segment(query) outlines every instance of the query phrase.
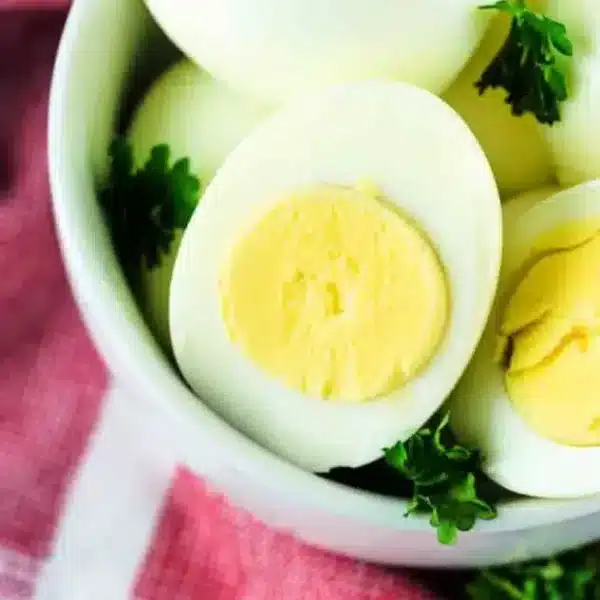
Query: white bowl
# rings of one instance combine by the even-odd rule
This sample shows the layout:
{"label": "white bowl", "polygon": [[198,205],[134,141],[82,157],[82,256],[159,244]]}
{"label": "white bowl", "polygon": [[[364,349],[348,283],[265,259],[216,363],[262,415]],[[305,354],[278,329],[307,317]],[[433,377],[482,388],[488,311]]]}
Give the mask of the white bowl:
{"label": "white bowl", "polygon": [[92,337],[122,391],[144,411],[155,411],[178,439],[182,462],[265,523],[291,532],[311,544],[367,560],[398,565],[433,567],[473,567],[547,555],[600,537],[600,500],[595,498],[566,502],[523,500],[502,505],[497,520],[480,523],[473,532],[460,534],[457,546],[441,546],[426,518],[404,518],[405,502],[335,484],[290,465],[250,441],[210,411],[185,386],[160,351],[140,315],[116,259],[95,197],[96,182],[106,164],[107,149],[130,89],[143,80],[143,74],[158,69],[168,47],[139,0],[75,0],[59,50],[51,92],[49,135],[50,171],[55,214],[60,242],[74,293]]}

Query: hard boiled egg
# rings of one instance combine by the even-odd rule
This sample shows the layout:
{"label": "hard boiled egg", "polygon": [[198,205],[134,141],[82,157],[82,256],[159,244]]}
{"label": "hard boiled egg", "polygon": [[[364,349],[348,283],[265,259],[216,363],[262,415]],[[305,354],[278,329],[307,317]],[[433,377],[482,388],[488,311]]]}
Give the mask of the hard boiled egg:
{"label": "hard boiled egg", "polygon": [[166,33],[182,51],[215,76],[240,89],[269,101],[281,100],[316,90],[324,85],[369,78],[396,78],[439,92],[447,86],[469,58],[479,41],[489,15],[479,10],[480,0],[316,0],[178,0],[176,8],[170,0],[146,0],[149,9]]}
{"label": "hard boiled egg", "polygon": [[211,179],[227,155],[251,129],[271,111],[271,107],[253,100],[238,93],[200,69],[191,61],[185,59],[177,62],[154,82],[133,115],[128,134],[137,164],[146,160],[152,147],[157,144],[168,143],[173,157],[189,157],[192,170],[205,184]]}
{"label": "hard boiled egg", "polygon": [[[159,144],[168,144],[174,159],[189,157],[192,170],[204,186],[208,183],[227,155],[252,127],[271,110],[264,105],[233,92],[224,84],[215,80],[189,60],[181,60],[166,71],[152,86],[136,110],[129,128],[128,137],[133,149],[135,163],[140,166],[147,160],[152,147]],[[160,265],[152,269],[143,268],[139,280],[139,292],[141,307],[155,336],[165,349],[171,348],[168,327],[168,293],[172,270],[181,235],[178,231],[167,255],[163,256]]]}
{"label": "hard boiled egg", "polygon": [[564,186],[573,185],[600,177],[600,85],[600,12],[596,0],[548,0],[548,15],[565,24],[569,36],[573,43],[573,57],[565,61],[569,94],[567,99],[561,106],[561,121],[550,127],[543,128],[551,148],[559,181]]}
{"label": "hard boiled egg", "polygon": [[505,220],[504,255],[498,297],[481,341],[472,361],[453,394],[450,405],[452,426],[460,441],[480,447],[485,457],[484,470],[494,480],[505,488],[525,495],[561,498],[576,497],[600,492],[600,432],[598,425],[600,414],[598,365],[600,360],[600,320],[600,287],[597,274],[600,267],[600,182],[594,181],[556,193]]}
{"label": "hard boiled egg", "polygon": [[228,157],[205,193],[184,234],[175,266],[170,295],[170,327],[175,357],[185,379],[202,400],[248,436],[290,461],[312,471],[325,471],[336,466],[360,466],[381,456],[384,448],[409,437],[439,408],[469,361],[491,307],[500,261],[501,215],[498,192],[489,164],[471,131],[450,107],[428,92],[404,83],[364,82],[337,86],[288,106],[256,128]]}
{"label": "hard boiled egg", "polygon": [[540,188],[536,188],[516,195],[508,199],[503,205],[503,222],[505,230],[511,231],[508,228],[512,227],[512,223],[520,216],[536,204],[550,197],[560,191],[560,187],[553,185],[549,185]]}
{"label": "hard boiled egg", "polygon": [[[447,91],[442,96],[466,121],[476,135],[490,162],[500,189],[504,196],[540,186],[551,181],[553,174],[553,166],[549,147],[540,126],[532,115],[513,116],[505,101],[506,92],[500,89],[487,91],[481,96],[474,85],[505,42],[510,28],[510,18],[505,12],[495,17],[478,50]],[[527,3],[533,10],[543,10],[545,0]]]}

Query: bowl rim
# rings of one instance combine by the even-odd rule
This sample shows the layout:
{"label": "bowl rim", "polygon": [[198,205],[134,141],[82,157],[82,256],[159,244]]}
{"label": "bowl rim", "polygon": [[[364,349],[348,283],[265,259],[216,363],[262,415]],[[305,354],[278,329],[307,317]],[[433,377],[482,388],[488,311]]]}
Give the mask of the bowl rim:
{"label": "bowl rim", "polygon": [[[79,205],[84,204],[75,190],[83,184],[76,165],[85,166],[76,156],[76,149],[70,147],[65,134],[69,124],[68,89],[80,31],[92,6],[101,4],[102,0],[76,0],[72,5],[60,42],[51,83],[48,128],[48,151],[53,215],[69,283],[89,334],[113,375],[125,392],[144,399],[189,441],[184,460],[192,469],[201,473],[208,442],[216,442],[223,459],[235,469],[253,474],[264,486],[319,507],[329,513],[382,525],[391,531],[432,531],[425,517],[401,518],[407,504],[404,500],[354,488],[316,476],[286,461],[260,446],[229,425],[200,402],[171,369],[150,334],[130,319],[114,300],[114,291],[97,283],[112,279],[117,287],[127,285],[113,254],[108,263],[98,260],[95,244],[91,243]],[[519,499],[501,503],[498,519],[479,522],[473,532],[494,534],[520,531],[586,516],[600,511],[600,495],[573,500]],[[90,177],[85,178],[86,196],[95,196]],[[206,439],[206,443],[197,444],[199,430]]]}

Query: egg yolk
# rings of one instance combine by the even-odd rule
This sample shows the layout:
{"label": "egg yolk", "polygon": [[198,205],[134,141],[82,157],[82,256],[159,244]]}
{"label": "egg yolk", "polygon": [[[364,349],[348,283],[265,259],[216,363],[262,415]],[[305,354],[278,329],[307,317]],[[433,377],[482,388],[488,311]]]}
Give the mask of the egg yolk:
{"label": "egg yolk", "polygon": [[600,222],[575,224],[558,229],[545,237],[545,250],[525,273],[508,302],[502,317],[501,334],[509,343],[507,348],[510,353],[505,379],[506,387],[514,406],[529,425],[543,437],[564,445],[587,446],[600,445],[600,233]]}
{"label": "egg yolk", "polygon": [[314,397],[359,401],[381,396],[410,380],[431,358],[443,335],[450,305],[444,271],[430,243],[415,226],[377,198],[368,187],[357,189],[331,185],[318,185],[299,190],[270,208],[235,244],[222,273],[220,287],[223,317],[230,337],[254,363],[290,387]]}

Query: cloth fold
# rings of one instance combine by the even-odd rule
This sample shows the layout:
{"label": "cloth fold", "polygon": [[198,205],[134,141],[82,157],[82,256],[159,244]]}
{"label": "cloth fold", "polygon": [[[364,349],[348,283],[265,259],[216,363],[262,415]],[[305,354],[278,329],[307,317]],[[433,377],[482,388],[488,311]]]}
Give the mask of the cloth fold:
{"label": "cloth fold", "polygon": [[[363,564],[308,547],[290,537],[270,530],[242,511],[231,508],[223,498],[209,494],[201,481],[184,469],[162,465],[160,472],[142,436],[150,434],[142,428],[127,428],[119,417],[115,426],[125,428],[117,445],[118,432],[98,434],[99,420],[107,420],[106,394],[108,377],[101,360],[90,343],[68,289],[51,218],[46,152],[47,103],[52,64],[69,3],[63,0],[0,0],[0,599],[13,600],[37,597],[52,600],[134,599],[147,600],[423,600],[433,597],[398,572]],[[123,575],[125,592],[113,592],[109,586],[111,551],[103,552],[103,572],[93,548],[109,542],[131,549],[132,575]],[[95,524],[78,515],[82,502],[103,527],[88,537],[71,534]],[[137,456],[126,476],[111,472],[117,449],[129,458]],[[57,556],[61,561],[62,574],[47,585],[43,573]],[[101,478],[106,489],[114,487],[115,493],[99,500],[90,490]],[[151,496],[157,500],[156,510],[145,501]],[[78,565],[69,565],[69,556],[78,557]],[[105,451],[103,467],[97,455]],[[131,542],[136,535],[141,550]]]}

